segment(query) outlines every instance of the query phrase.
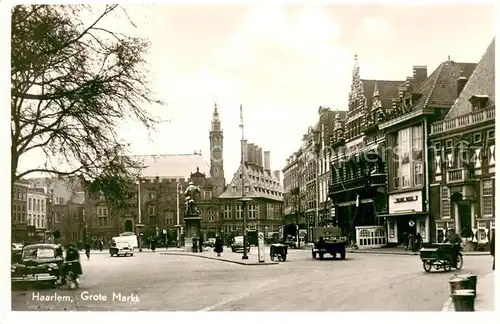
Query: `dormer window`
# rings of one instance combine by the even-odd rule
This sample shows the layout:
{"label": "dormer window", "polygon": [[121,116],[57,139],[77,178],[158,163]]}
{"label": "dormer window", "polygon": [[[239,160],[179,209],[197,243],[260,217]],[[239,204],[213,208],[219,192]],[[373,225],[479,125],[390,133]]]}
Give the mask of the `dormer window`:
{"label": "dormer window", "polygon": [[488,96],[486,95],[473,95],[469,100],[472,106],[472,110],[475,111],[480,110],[485,108],[488,102]]}

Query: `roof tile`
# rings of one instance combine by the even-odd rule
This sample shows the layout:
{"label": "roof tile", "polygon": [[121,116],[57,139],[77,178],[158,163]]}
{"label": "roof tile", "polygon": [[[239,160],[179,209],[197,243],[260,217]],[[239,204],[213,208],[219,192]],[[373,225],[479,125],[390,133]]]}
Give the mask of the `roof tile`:
{"label": "roof tile", "polygon": [[494,104],[495,100],[495,39],[493,39],[474,71],[470,77],[464,88],[446,116],[445,119],[449,119],[472,112],[472,107],[469,100],[473,95],[484,95],[488,96],[489,104]]}
{"label": "roof tile", "polygon": [[441,107],[452,106],[457,97],[457,79],[461,76],[470,77],[474,68],[477,64],[473,63],[459,63],[452,61],[445,61],[439,65],[427,79],[421,83],[415,92],[422,95],[420,99],[414,104],[412,111],[422,110],[427,107]]}

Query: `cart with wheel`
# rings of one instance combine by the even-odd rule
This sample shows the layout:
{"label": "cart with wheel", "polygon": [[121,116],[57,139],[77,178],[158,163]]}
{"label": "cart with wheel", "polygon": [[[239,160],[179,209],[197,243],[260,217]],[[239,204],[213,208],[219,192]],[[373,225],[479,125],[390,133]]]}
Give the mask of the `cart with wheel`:
{"label": "cart with wheel", "polygon": [[288,246],[283,244],[271,244],[270,249],[270,258],[273,262],[275,258],[279,261],[286,261],[287,256],[287,252]]}
{"label": "cart with wheel", "polygon": [[423,267],[426,272],[430,272],[433,267],[437,270],[443,269],[446,272],[450,271],[452,268],[461,269],[463,265],[463,259],[462,254],[460,251],[460,244],[442,243],[432,243],[428,244],[424,244],[424,246],[420,251],[420,258],[423,264]]}

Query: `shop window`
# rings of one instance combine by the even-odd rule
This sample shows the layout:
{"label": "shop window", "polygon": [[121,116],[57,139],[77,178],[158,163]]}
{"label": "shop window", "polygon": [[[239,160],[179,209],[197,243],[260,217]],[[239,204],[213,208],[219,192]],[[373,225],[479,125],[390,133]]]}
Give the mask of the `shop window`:
{"label": "shop window", "polygon": [[482,215],[484,217],[492,217],[493,215],[493,180],[489,179],[490,180],[485,180],[482,182],[481,195]]}

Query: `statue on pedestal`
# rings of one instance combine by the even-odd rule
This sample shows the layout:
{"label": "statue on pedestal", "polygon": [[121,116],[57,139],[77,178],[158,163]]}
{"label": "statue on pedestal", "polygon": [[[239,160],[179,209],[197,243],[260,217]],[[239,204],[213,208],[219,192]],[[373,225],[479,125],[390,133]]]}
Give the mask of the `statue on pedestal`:
{"label": "statue on pedestal", "polygon": [[191,182],[189,182],[189,184],[185,192],[185,204],[186,206],[185,211],[185,215],[188,215],[199,214],[198,207],[197,209],[195,198],[197,193],[200,193],[200,189]]}

